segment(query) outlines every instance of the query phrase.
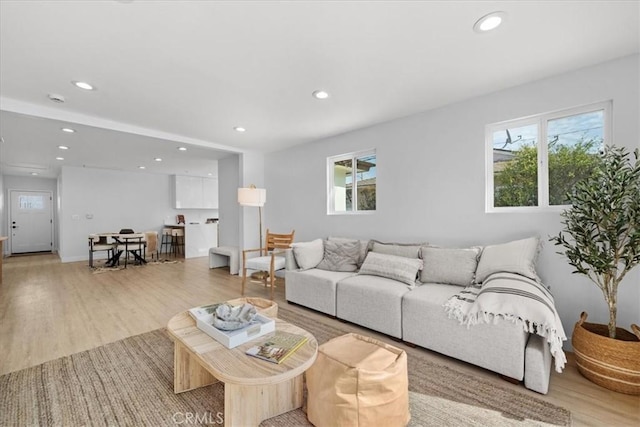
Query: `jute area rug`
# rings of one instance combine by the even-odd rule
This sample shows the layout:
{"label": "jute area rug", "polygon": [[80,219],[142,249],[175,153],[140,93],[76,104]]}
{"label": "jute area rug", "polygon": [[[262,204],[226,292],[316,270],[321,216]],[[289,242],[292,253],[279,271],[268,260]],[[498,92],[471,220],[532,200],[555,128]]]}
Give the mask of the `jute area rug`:
{"label": "jute area rug", "polygon": [[[174,264],[181,263],[184,261],[177,260],[162,259],[158,260],[148,260],[146,264],[143,265],[137,264],[132,261],[129,262],[126,268],[138,268],[142,267],[162,265],[167,264]],[[124,261],[121,261],[121,264],[113,267],[103,266],[105,265],[94,267],[93,270],[93,274],[100,274],[108,272],[120,271],[125,269]]]}
{"label": "jute area rug", "polygon": [[[9,374],[0,377],[0,426],[134,426],[223,425],[224,389],[221,383],[177,395],[173,393],[173,344],[165,330],[159,329]],[[409,349],[408,357],[411,421],[410,426],[508,426],[571,425],[570,411],[525,394],[491,384],[486,381],[429,361],[419,349]],[[347,331],[326,322],[310,322],[302,315],[280,306],[278,317],[307,329],[322,343]],[[305,426],[309,424],[303,411],[299,409],[264,421],[261,426]]]}

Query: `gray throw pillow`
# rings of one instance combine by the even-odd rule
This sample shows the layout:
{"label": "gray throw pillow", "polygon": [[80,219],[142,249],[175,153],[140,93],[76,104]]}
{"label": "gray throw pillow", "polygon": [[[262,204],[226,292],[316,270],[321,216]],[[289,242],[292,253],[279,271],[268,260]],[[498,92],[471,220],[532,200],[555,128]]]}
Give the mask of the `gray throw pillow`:
{"label": "gray throw pillow", "polygon": [[420,247],[427,244],[426,242],[422,243],[385,243],[374,240],[369,241],[369,251],[379,253],[412,258],[419,258]]}
{"label": "gray throw pillow", "polygon": [[339,237],[333,237],[329,236],[328,240],[339,242],[359,242],[360,248],[359,258],[357,264],[359,268],[365,260],[368,250],[369,240],[360,240],[351,238]]}
{"label": "gray throw pillow", "polygon": [[483,249],[477,269],[476,274],[476,282],[481,283],[490,275],[497,272],[506,272],[519,274],[534,280],[539,281],[535,268],[537,257],[541,247],[541,241],[537,236],[525,239],[519,240],[503,244],[487,246]]}
{"label": "gray throw pillow", "polygon": [[321,262],[324,256],[324,247],[322,239],[318,239],[308,242],[300,242],[291,244],[292,249],[296,262],[301,270],[306,270],[314,268]]}
{"label": "gray throw pillow", "polygon": [[416,278],[419,270],[422,266],[422,261],[423,260],[374,252],[369,252],[358,274],[361,275],[372,275],[379,276],[395,280],[412,286],[416,284]]}
{"label": "gray throw pillow", "polygon": [[462,286],[467,286],[472,284],[475,278],[475,274],[482,247],[473,247],[464,249],[444,248],[425,246],[420,250],[424,265],[420,275],[420,281],[423,283],[441,283]]}
{"label": "gray throw pillow", "polygon": [[359,258],[360,250],[360,245],[359,241],[346,241],[324,240],[324,257],[317,267],[319,269],[331,271],[349,272],[353,272],[357,271],[358,267],[357,263]]}

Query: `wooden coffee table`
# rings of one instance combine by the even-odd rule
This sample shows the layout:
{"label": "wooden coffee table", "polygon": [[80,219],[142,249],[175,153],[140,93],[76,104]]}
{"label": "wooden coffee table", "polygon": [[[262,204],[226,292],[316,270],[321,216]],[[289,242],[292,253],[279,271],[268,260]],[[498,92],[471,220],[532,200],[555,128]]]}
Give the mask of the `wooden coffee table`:
{"label": "wooden coffee table", "polygon": [[246,355],[245,351],[267,336],[260,337],[230,350],[197,328],[195,322],[186,311],[173,317],[168,323],[167,330],[174,340],[174,392],[179,393],[205,386],[220,381],[224,383],[225,392],[224,413],[225,426],[257,426],[264,420],[301,407],[303,403],[303,373],[312,365],[316,358],[318,345],[313,335],[301,328],[276,318],[276,330],[300,334],[308,337],[308,341],[281,364],[275,364]]}

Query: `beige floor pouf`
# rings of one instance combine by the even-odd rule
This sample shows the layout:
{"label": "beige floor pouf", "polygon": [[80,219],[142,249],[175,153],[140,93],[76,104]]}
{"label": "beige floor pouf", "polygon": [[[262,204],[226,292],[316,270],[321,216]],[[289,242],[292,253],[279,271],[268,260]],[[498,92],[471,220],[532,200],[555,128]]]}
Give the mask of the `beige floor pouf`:
{"label": "beige floor pouf", "polygon": [[347,334],[329,341],[319,347],[316,361],[306,373],[308,393],[307,408],[307,417],[316,427],[363,426],[405,426],[410,420],[408,392],[407,359],[406,353],[402,350],[374,339],[356,334]]}

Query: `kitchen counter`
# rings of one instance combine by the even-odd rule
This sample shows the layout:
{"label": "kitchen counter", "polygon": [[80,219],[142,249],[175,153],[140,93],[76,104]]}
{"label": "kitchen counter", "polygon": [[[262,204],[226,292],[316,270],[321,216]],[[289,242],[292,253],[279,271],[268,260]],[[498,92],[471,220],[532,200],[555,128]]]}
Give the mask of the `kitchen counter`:
{"label": "kitchen counter", "polygon": [[165,227],[178,228],[184,228],[185,232],[184,242],[185,254],[185,258],[203,257],[208,256],[210,247],[218,247],[218,223],[208,223],[167,224],[165,223]]}

